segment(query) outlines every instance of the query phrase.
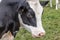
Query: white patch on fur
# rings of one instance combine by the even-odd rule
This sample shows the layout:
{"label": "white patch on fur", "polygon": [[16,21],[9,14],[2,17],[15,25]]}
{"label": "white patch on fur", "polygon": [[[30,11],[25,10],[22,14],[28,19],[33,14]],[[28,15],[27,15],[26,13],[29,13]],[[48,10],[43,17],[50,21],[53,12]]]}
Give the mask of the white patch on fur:
{"label": "white patch on fur", "polygon": [[45,31],[42,26],[42,21],[41,20],[43,9],[38,0],[34,1],[35,2],[31,1],[26,1],[28,2],[30,6],[33,10],[35,13],[36,18],[37,22],[37,27],[35,27],[24,24],[19,13],[19,17],[20,23],[23,27],[24,25],[25,30],[26,29],[33,34],[33,35],[38,36],[38,34],[42,32],[45,33]]}

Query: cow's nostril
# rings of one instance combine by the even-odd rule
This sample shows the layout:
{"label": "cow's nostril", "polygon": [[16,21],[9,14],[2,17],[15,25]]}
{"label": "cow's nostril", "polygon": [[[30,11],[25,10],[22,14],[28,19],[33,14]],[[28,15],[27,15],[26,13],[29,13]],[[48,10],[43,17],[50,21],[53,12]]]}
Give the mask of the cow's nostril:
{"label": "cow's nostril", "polygon": [[46,34],[43,32],[42,32],[37,35],[32,35],[33,38],[42,37]]}
{"label": "cow's nostril", "polygon": [[39,36],[44,36],[45,34],[46,33],[42,32],[37,35]]}

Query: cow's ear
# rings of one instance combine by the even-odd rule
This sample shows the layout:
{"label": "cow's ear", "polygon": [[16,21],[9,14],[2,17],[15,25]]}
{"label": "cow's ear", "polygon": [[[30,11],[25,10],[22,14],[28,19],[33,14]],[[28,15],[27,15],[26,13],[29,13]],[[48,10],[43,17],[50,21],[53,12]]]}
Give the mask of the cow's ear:
{"label": "cow's ear", "polygon": [[23,12],[25,8],[22,6],[18,9],[18,12],[21,12],[19,11]]}
{"label": "cow's ear", "polygon": [[20,6],[19,4],[17,11],[20,12],[26,12],[27,8],[27,2],[24,1]]}
{"label": "cow's ear", "polygon": [[48,3],[49,1],[40,1],[40,3],[44,8]]}
{"label": "cow's ear", "polygon": [[22,14],[24,12],[25,8],[26,7],[21,6],[17,11],[18,11],[18,13]]}
{"label": "cow's ear", "polygon": [[29,10],[25,7],[27,6],[22,6],[18,9],[18,13],[23,14],[21,13],[25,13]]}

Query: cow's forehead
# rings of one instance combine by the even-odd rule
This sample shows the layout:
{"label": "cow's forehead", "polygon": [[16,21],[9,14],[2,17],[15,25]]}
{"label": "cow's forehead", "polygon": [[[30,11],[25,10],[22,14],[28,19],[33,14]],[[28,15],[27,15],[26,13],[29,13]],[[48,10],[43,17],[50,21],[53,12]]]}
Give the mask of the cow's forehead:
{"label": "cow's forehead", "polygon": [[27,1],[30,6],[33,10],[35,13],[36,5],[37,2],[29,1]]}

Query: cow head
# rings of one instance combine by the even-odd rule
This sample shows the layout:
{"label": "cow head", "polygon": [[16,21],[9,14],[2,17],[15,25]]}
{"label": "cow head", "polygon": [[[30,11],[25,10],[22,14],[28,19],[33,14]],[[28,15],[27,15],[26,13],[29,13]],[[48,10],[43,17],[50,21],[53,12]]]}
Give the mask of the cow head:
{"label": "cow head", "polygon": [[42,21],[41,20],[43,9],[38,0],[35,1],[31,0],[26,1],[28,2],[23,3],[21,7],[20,7],[18,11],[19,11],[19,17],[18,15],[20,22],[20,23],[23,27],[24,25],[24,28],[28,30],[30,33],[31,31],[32,36],[35,37],[40,37],[44,35],[45,35],[45,31],[42,26]]}

